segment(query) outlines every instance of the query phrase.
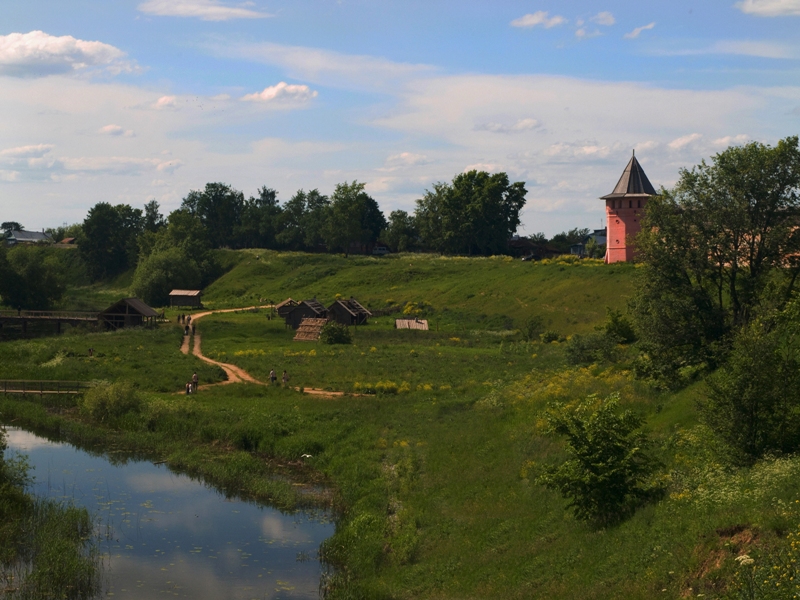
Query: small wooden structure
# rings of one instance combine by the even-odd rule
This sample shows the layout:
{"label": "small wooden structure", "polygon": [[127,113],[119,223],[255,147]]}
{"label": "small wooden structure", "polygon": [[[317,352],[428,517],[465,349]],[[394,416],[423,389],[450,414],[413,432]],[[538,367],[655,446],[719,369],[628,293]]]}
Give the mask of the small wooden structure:
{"label": "small wooden structure", "polygon": [[298,306],[298,302],[297,302],[291,298],[287,298],[287,299],[281,302],[274,307],[279,317],[286,319],[288,315],[294,308]]}
{"label": "small wooden structure", "polygon": [[328,314],[329,318],[339,323],[347,326],[356,325],[363,325],[368,322],[368,318],[372,316],[371,312],[361,305],[358,301],[352,297],[349,299],[343,299],[337,300],[328,307]]}
{"label": "small wooden structure", "polygon": [[294,341],[319,341],[322,329],[329,320],[325,318],[306,318],[302,320],[294,338]]}
{"label": "small wooden structure", "polygon": [[176,289],[171,291],[169,295],[171,307],[187,307],[200,308],[202,305],[201,301],[202,291],[198,290],[184,290]]}
{"label": "small wooden structure", "polygon": [[98,318],[108,329],[117,329],[127,327],[147,325],[151,326],[155,324],[158,313],[138,298],[124,298],[98,314]]}
{"label": "small wooden structure", "polygon": [[429,330],[428,322],[427,320],[413,319],[395,319],[395,328],[398,329],[424,330],[425,331]]}
{"label": "small wooden structure", "polygon": [[328,315],[326,308],[315,299],[301,301],[297,306],[292,309],[285,318],[286,324],[291,326],[294,329],[298,329],[304,319],[327,319]]}

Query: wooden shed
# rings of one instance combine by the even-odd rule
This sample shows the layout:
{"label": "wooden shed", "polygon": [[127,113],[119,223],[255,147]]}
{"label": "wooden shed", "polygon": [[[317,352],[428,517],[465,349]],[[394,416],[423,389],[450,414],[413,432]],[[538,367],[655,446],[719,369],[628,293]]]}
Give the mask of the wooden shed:
{"label": "wooden shed", "polygon": [[292,298],[288,298],[281,302],[274,307],[279,317],[286,319],[288,315],[294,308],[298,306],[298,302],[293,300]]}
{"label": "wooden shed", "polygon": [[200,308],[202,305],[201,301],[202,293],[200,290],[184,290],[176,289],[171,291],[169,295],[171,307],[189,307]]}
{"label": "wooden shed", "polygon": [[315,299],[302,301],[285,316],[286,324],[291,326],[294,329],[298,329],[303,319],[327,319],[328,313],[324,306]]}
{"label": "wooden shed", "polygon": [[349,326],[352,325],[362,325],[367,323],[372,314],[356,300],[352,297],[349,299],[344,299],[336,300],[328,309],[329,318],[341,324]]}
{"label": "wooden shed", "polygon": [[155,324],[158,313],[138,298],[124,298],[98,314],[98,318],[99,322],[104,323],[107,328],[114,329],[137,326],[148,325],[150,326]]}

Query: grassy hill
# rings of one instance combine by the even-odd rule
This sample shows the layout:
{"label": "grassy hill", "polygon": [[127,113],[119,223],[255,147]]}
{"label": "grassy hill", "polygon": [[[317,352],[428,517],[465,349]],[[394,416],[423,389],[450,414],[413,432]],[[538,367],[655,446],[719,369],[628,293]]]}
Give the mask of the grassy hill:
{"label": "grassy hill", "polygon": [[[236,384],[211,388],[189,398],[176,394],[197,359],[176,354],[180,333],[174,324],[155,332],[138,330],[2,342],[0,377],[76,373],[85,378],[130,379],[142,393],[141,408],[108,423],[98,423],[77,410],[49,411],[36,401],[0,400],[0,416],[69,433],[75,441],[85,440],[166,458],[172,467],[203,475],[224,487],[287,506],[304,500],[281,476],[288,472],[313,483],[326,482],[335,492],[338,526],[323,553],[338,569],[328,584],[331,598],[569,598],[738,597],[736,556],[748,552],[760,567],[768,564],[766,554],[800,523],[800,458],[768,458],[748,468],[730,465],[705,428],[698,423],[694,401],[705,391],[702,380],[678,392],[658,390],[631,376],[634,348],[618,346],[610,360],[577,367],[567,362],[564,343],[523,342],[515,329],[533,314],[545,318],[548,328],[567,336],[590,331],[605,319],[605,307],[623,308],[633,289],[635,267],[589,261],[532,263],[495,258],[454,259],[427,255],[402,255],[380,258],[243,251],[220,253],[228,271],[205,291],[204,303],[213,309],[316,296],[327,303],[337,295],[352,295],[373,308],[422,302],[433,327],[429,332],[393,330],[391,316],[379,317],[357,331],[352,346],[297,343],[280,321],[266,319],[266,311],[218,314],[199,321],[205,353],[265,378],[270,368],[289,370],[292,384],[351,391],[377,388],[378,381],[396,384],[392,392],[333,398],[309,397],[290,389]],[[546,433],[545,410],[554,403],[574,403],[592,394],[612,395],[645,419],[667,493],[619,525],[599,530],[576,520],[560,495],[535,483],[544,466],[566,458],[563,440]],[[201,381],[216,381],[220,375],[206,366]],[[84,354],[89,345],[101,350],[91,361]]]}
{"label": "grassy hill", "polygon": [[210,308],[226,308],[271,301],[278,302],[288,297],[300,300],[315,297],[326,304],[332,302],[337,294],[355,297],[370,309],[379,309],[394,304],[404,305],[408,302],[423,302],[431,305],[430,315],[431,325],[449,329],[472,327],[487,329],[514,329],[534,314],[543,316],[549,328],[564,334],[586,331],[605,318],[605,307],[624,308],[633,288],[634,266],[626,264],[603,265],[602,261],[546,261],[542,263],[524,262],[506,257],[476,258],[453,257],[419,254],[403,254],[386,257],[354,257],[248,250],[225,254],[234,266],[204,291],[203,303]]}

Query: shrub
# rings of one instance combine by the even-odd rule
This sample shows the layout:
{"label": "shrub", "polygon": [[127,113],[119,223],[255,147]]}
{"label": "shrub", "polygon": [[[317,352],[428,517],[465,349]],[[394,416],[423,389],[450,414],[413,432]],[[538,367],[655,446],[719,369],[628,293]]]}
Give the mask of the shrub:
{"label": "shrub", "polygon": [[141,398],[130,382],[121,381],[116,383],[97,382],[85,393],[82,403],[82,410],[92,418],[102,423],[113,421],[130,412],[138,412],[142,403]]}
{"label": "shrub", "polygon": [[156,251],[140,261],[135,271],[132,288],[135,294],[153,306],[166,306],[169,302],[169,292],[173,289],[197,289],[201,282],[201,271],[196,261],[182,248],[174,247],[160,251]]}
{"label": "shrub", "polygon": [[703,420],[732,451],[734,458],[746,462],[759,458],[768,452],[793,452],[800,448],[800,340],[797,335],[799,324],[780,319],[771,322],[759,320],[748,326],[737,335],[727,364],[708,379],[708,393],[699,403],[700,414]]}
{"label": "shrub", "polygon": [[604,333],[597,332],[584,335],[577,334],[571,337],[566,346],[566,356],[568,361],[572,364],[585,364],[612,359],[615,344],[613,339]]}
{"label": "shrub", "polygon": [[637,336],[632,323],[628,317],[623,315],[621,311],[617,311],[607,308],[607,317],[606,322],[598,328],[618,343],[625,344],[629,344],[637,341]]}
{"label": "shrub", "polygon": [[321,331],[320,340],[326,344],[352,344],[352,334],[349,329],[349,328],[344,325],[331,321],[326,324]]}
{"label": "shrub", "polygon": [[528,318],[521,329],[521,333],[524,340],[528,342],[535,340],[544,330],[544,322],[541,316],[533,315]]}
{"label": "shrub", "polygon": [[562,465],[548,467],[536,482],[558,491],[566,498],[578,519],[601,525],[613,524],[632,514],[636,508],[659,495],[663,488],[652,481],[659,464],[648,454],[649,439],[639,430],[643,423],[642,419],[628,410],[617,414],[618,396],[614,394],[601,401],[593,394],[573,409],[558,404],[550,408],[546,414],[550,432],[566,437],[568,458]]}
{"label": "shrub", "polygon": [[559,340],[561,336],[557,332],[550,330],[540,334],[541,341],[545,343],[551,343]]}

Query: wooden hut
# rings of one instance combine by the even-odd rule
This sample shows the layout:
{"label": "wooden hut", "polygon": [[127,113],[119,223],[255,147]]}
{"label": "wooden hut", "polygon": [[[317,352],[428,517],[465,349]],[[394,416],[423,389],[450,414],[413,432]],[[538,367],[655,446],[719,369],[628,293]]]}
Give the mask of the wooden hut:
{"label": "wooden hut", "polygon": [[176,289],[171,291],[169,295],[171,307],[187,307],[200,308],[202,305],[201,300],[202,292],[199,290],[184,290]]}
{"label": "wooden hut", "polygon": [[354,325],[362,325],[367,323],[372,314],[356,300],[352,297],[349,299],[344,299],[336,300],[328,309],[328,314],[330,318],[341,324],[349,326]]}
{"label": "wooden hut", "polygon": [[104,323],[107,328],[114,329],[129,327],[155,324],[158,313],[138,298],[124,298],[98,314],[98,318],[99,322]]}
{"label": "wooden hut", "polygon": [[315,299],[302,301],[285,316],[286,324],[291,326],[294,329],[298,329],[303,319],[327,319],[328,315],[327,311],[324,306]]}
{"label": "wooden hut", "polygon": [[298,306],[298,302],[294,301],[291,297],[286,299],[275,306],[275,309],[279,317],[286,319],[288,315],[294,308]]}

